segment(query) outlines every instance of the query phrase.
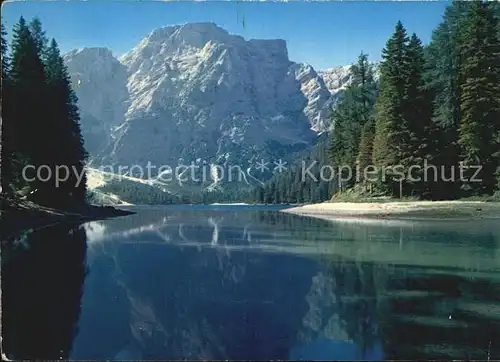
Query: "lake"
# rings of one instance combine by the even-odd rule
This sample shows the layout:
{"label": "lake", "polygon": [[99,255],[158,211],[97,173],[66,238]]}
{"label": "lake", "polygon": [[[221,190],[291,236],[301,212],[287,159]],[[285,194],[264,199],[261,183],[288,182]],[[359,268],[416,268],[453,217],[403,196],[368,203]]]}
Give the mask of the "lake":
{"label": "lake", "polygon": [[78,225],[55,225],[26,234],[14,240],[15,247],[2,255],[2,312],[4,353],[13,358],[74,359],[182,359],[309,360],[313,359],[354,360],[417,359],[500,359],[500,228],[493,221],[453,222],[369,221],[346,219],[335,222],[281,213],[279,207],[239,206],[185,206],[132,207],[136,215]]}

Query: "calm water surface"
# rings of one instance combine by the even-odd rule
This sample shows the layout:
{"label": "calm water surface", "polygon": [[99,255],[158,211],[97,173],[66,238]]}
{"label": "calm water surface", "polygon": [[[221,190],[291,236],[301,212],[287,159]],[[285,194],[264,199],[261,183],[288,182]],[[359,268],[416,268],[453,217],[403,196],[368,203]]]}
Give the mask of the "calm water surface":
{"label": "calm water surface", "polygon": [[490,222],[364,222],[353,220],[333,222],[285,214],[272,207],[217,206],[136,207],[138,214],[121,218],[78,225],[60,225],[32,232],[15,240],[15,248],[2,256],[2,295],[3,349],[13,358],[127,359],[335,359],[368,360],[449,358],[500,359],[500,226]]}

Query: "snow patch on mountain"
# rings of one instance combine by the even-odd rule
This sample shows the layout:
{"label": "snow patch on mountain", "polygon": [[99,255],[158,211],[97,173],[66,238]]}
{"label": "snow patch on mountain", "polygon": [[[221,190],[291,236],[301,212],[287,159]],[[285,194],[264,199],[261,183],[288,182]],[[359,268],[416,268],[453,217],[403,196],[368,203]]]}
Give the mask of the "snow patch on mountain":
{"label": "snow patch on mountain", "polygon": [[302,93],[307,97],[307,103],[304,109],[304,113],[308,117],[312,130],[319,133],[328,129],[330,122],[329,117],[332,107],[332,95],[325,84],[324,79],[314,70],[312,66],[302,63],[304,64],[293,64],[292,67],[294,68],[297,81],[300,83]]}
{"label": "snow patch on mountain", "polygon": [[126,86],[127,78],[127,70],[113,55],[108,48],[84,48],[68,52],[64,57],[78,101],[81,116],[82,130],[87,150],[92,154],[100,153],[111,141],[112,128],[122,123],[125,119],[125,113],[128,106],[129,94]]}
{"label": "snow patch on mountain", "polygon": [[133,49],[117,60],[108,49],[94,48],[75,50],[64,56],[78,97],[85,140],[98,135],[103,136],[90,151],[96,156],[97,163],[140,164],[152,163],[157,165],[177,163],[180,159],[186,162],[197,159],[216,163],[233,164],[251,163],[256,159],[264,158],[271,159],[303,149],[312,145],[317,134],[330,128],[329,114],[340,92],[349,80],[347,74],[348,66],[316,73],[311,65],[295,63],[289,60],[285,40],[247,40],[240,36],[231,34],[213,23],[189,23],[155,29]]}
{"label": "snow patch on mountain", "polygon": [[324,82],[328,89],[331,94],[335,94],[345,89],[348,84],[350,84],[351,79],[350,74],[350,69],[351,65],[346,65],[342,66],[339,66],[320,71],[317,73],[323,78]]}

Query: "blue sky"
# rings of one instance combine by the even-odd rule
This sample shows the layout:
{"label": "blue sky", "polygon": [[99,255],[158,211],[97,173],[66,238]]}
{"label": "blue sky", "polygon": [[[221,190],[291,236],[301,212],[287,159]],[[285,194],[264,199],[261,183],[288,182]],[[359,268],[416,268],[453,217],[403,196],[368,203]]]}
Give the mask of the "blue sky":
{"label": "blue sky", "polygon": [[370,1],[292,2],[281,3],[273,2],[188,2],[91,0],[87,1],[34,1],[12,2],[2,4],[2,19],[9,31],[22,14],[27,20],[37,15],[41,20],[48,36],[55,37],[64,53],[74,48],[101,46],[110,48],[115,54],[120,55],[128,51],[154,29],[158,27],[189,22],[212,21],[232,33],[241,35],[248,39],[253,38],[271,39],[280,38],[286,40],[290,59],[294,61],[307,62],[319,69],[352,63],[362,50],[370,55],[370,59],[377,61],[387,39],[391,34],[397,21],[401,20],[409,33],[415,32],[426,44],[430,39],[432,31],[441,20],[447,2],[438,1],[428,2],[399,1],[389,2]]}

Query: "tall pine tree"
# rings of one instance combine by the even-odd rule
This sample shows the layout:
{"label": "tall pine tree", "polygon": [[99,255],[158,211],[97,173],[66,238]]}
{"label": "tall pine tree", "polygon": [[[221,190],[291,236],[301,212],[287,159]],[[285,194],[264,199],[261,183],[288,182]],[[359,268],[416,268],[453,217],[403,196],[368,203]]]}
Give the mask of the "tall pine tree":
{"label": "tall pine tree", "polygon": [[[409,40],[406,31],[401,22],[398,22],[392,36],[387,42],[385,47],[382,52],[382,60],[380,70],[380,90],[375,109],[375,115],[376,119],[375,128],[375,136],[373,148],[373,156],[374,164],[380,169],[394,167],[400,162],[403,152],[407,146],[409,130],[404,118],[405,95],[407,84],[407,49]],[[390,173],[384,171],[384,177],[392,190],[395,186]]]}
{"label": "tall pine tree", "polygon": [[433,121],[438,127],[434,138],[439,156],[434,159],[434,163],[446,172],[438,178],[446,181],[439,183],[433,193],[435,198],[454,198],[458,196],[458,190],[459,182],[453,181],[452,168],[458,167],[459,156],[458,137],[458,131],[460,119],[460,78],[459,71],[462,61],[460,51],[464,38],[463,29],[467,14],[472,2],[462,1],[453,1],[452,5],[446,8],[443,18],[443,22],[434,30],[430,44],[425,48],[426,68],[424,75],[426,89],[432,94],[433,102]]}
{"label": "tall pine tree", "polygon": [[360,181],[365,182],[365,174],[370,180],[371,176],[366,172],[371,171],[367,168],[373,165],[373,161],[372,157],[373,151],[373,145],[375,134],[375,124],[373,119],[369,119],[363,127],[359,148],[358,161],[359,169],[361,170]]}
{"label": "tall pine tree", "polygon": [[36,17],[29,23],[29,29],[31,33],[37,48],[39,57],[45,62],[46,61],[48,42],[45,32],[42,27],[42,23],[38,17]]}
{"label": "tall pine tree", "polygon": [[[37,168],[44,165],[47,155],[45,154],[47,142],[51,142],[49,138],[44,136],[47,130],[45,122],[47,115],[45,111],[45,98],[47,94],[46,88],[44,68],[37,45],[23,17],[19,21],[14,28],[13,32],[12,55],[10,75],[11,91],[9,104],[11,108],[8,114],[8,120],[13,129],[12,138],[20,160],[20,165],[28,163]],[[46,184],[37,177],[30,185],[35,192],[42,194]],[[21,186],[26,180],[21,177]],[[17,170],[22,171],[22,167]],[[31,179],[34,175],[29,175]]]}
{"label": "tall pine tree", "polygon": [[[349,166],[354,172],[356,169],[356,162],[358,157],[360,141],[364,125],[371,119],[377,91],[377,87],[374,77],[374,73],[373,64],[369,63],[367,54],[362,53],[358,58],[357,62],[351,66],[350,70],[352,81],[350,85],[345,90],[341,101],[333,112],[332,119],[334,126],[330,151],[331,158],[335,166]],[[352,185],[358,176],[353,173],[350,181],[347,186]]]}
{"label": "tall pine tree", "polygon": [[1,49],[1,68],[2,84],[3,86],[3,81],[7,79],[8,68],[9,62],[8,64],[7,47],[6,36],[7,36],[3,23],[1,24],[1,41],[0,45]]}
{"label": "tall pine tree", "polygon": [[9,191],[9,173],[12,168],[10,164],[10,157],[7,156],[5,147],[3,145],[5,114],[5,109],[4,105],[6,101],[7,94],[6,89],[8,81],[8,62],[7,53],[6,32],[3,23],[1,25],[1,37],[0,41],[1,55],[1,77],[0,92],[2,101],[0,105],[0,113],[2,118],[0,130],[0,189],[2,193]]}
{"label": "tall pine tree", "polygon": [[[55,192],[60,201],[83,202],[85,198],[86,188],[86,178],[84,170],[85,162],[87,155],[81,133],[79,112],[77,105],[77,99],[75,94],[71,87],[70,77],[61,55],[56,41],[53,38],[46,52],[47,56],[46,68],[47,82],[49,90],[48,111],[50,116],[52,128],[51,127],[52,138],[55,141],[49,151],[49,159],[53,166],[62,165],[70,167],[72,171],[68,180],[63,184]],[[76,175],[84,174],[82,180],[79,184]]]}
{"label": "tall pine tree", "polygon": [[[2,134],[2,185],[4,189],[20,190],[27,185],[31,199],[52,206],[68,206],[84,202],[86,193],[86,180],[84,169],[86,155],[81,134],[76,96],[71,88],[69,76],[56,42],[52,41],[49,48],[40,20],[34,19],[28,26],[22,16],[13,29],[12,56],[8,92],[4,92]],[[56,182],[55,173],[59,166],[69,166],[68,181]],[[40,170],[42,166],[44,172],[37,174],[22,172],[26,164]],[[83,175],[80,182],[79,175]],[[67,175],[61,174],[63,178]]]}
{"label": "tall pine tree", "polygon": [[474,182],[471,178],[474,174],[474,170],[467,170],[466,177],[470,181],[465,183],[473,194],[492,193],[496,186],[495,174],[497,166],[499,166],[498,155],[499,149],[498,136],[500,132],[500,41],[497,31],[497,20],[489,3],[473,2],[465,23],[464,40],[460,53],[462,61],[460,69],[461,88],[460,101],[460,124],[459,133],[460,159],[465,166],[482,166],[480,178],[483,182]]}
{"label": "tall pine tree", "polygon": [[[434,181],[439,176],[435,170],[432,175],[429,171],[424,171],[425,163],[432,165],[436,162],[438,152],[436,138],[440,135],[432,119],[432,93],[425,87],[424,80],[425,62],[424,49],[421,41],[414,32],[409,40],[406,50],[406,69],[407,75],[404,102],[403,121],[406,126],[405,147],[401,149],[400,163],[411,176],[406,183],[407,187],[404,193],[413,194],[421,194],[425,193],[430,197],[435,197],[432,193],[436,186]],[[411,168],[416,165],[419,168]],[[429,173],[426,178],[425,172]]]}

